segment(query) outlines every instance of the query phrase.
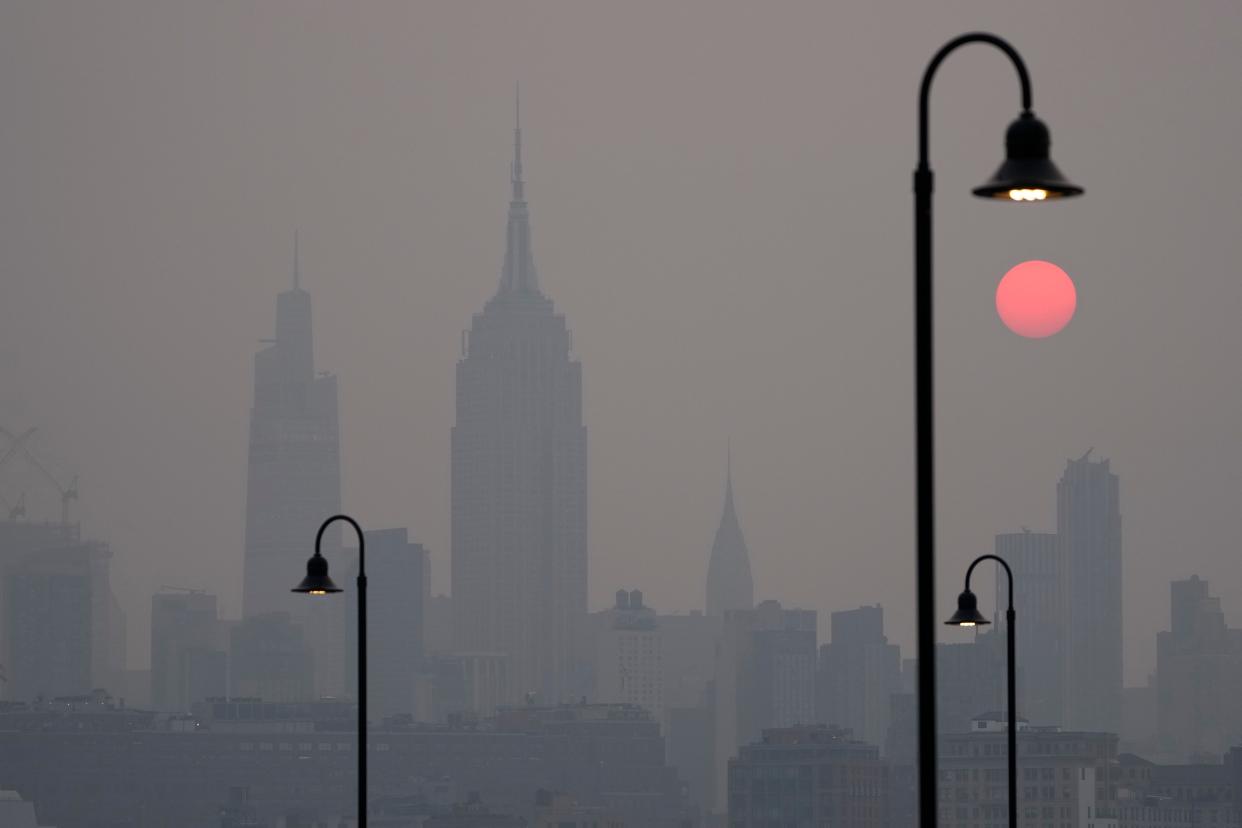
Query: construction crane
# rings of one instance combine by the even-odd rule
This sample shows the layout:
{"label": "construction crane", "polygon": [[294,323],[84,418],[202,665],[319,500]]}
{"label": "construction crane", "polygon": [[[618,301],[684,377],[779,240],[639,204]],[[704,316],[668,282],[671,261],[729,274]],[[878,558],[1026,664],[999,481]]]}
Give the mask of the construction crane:
{"label": "construction crane", "polygon": [[8,500],[0,495],[0,503],[4,508],[8,510],[8,517],[9,521],[15,521],[26,515],[25,498],[25,492],[22,492],[16,504],[9,504]]}
{"label": "construction crane", "polygon": [[[69,522],[69,500],[79,500],[78,477],[74,476],[67,486],[63,485],[38,459],[27,445],[28,440],[38,430],[34,428],[27,429],[20,437],[0,426],[0,434],[7,438],[11,445],[0,461],[0,467],[18,452],[47,479],[59,494],[61,501],[61,523],[67,526]],[[24,514],[24,497],[22,510]]]}
{"label": "construction crane", "polygon": [[0,467],[2,467],[15,456],[20,451],[24,449],[26,443],[33,435],[37,430],[37,428],[30,428],[18,436],[16,436],[3,427],[0,427],[0,435],[4,436],[10,443],[9,447],[0,459]]}
{"label": "construction crane", "polygon": [[[21,434],[16,436],[0,427],[0,435],[4,436],[10,443],[4,454],[0,458],[0,469],[21,451],[25,444],[38,429],[30,428]],[[0,502],[8,512],[9,521],[14,521],[26,515],[25,498],[25,492],[22,492],[16,504],[11,504],[4,498],[0,496]]]}
{"label": "construction crane", "polygon": [[206,590],[202,589],[165,585],[161,585],[159,590],[169,592],[178,592],[188,594],[204,594]]}

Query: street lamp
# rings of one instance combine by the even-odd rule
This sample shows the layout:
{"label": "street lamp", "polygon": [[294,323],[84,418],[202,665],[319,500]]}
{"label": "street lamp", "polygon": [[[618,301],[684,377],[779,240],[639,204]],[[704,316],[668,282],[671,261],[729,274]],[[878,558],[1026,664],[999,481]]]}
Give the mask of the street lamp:
{"label": "street lamp", "polygon": [[932,221],[933,175],[928,162],[929,104],[930,88],[935,72],[948,54],[967,43],[989,43],[1004,52],[1015,68],[1020,83],[1022,111],[1006,132],[1006,158],[991,179],[973,191],[977,196],[1015,203],[1038,203],[1082,194],[1083,190],[1066,179],[1049,159],[1049,129],[1032,113],[1030,81],[1024,62],[1010,44],[993,34],[976,32],[964,34],[946,43],[935,55],[923,74],[918,101],[918,165],[914,174],[915,210],[915,360],[917,595],[917,629],[919,733],[919,811],[921,828],[934,828],[937,822],[935,623],[935,576],[933,376]]}
{"label": "street lamp", "polygon": [[985,560],[994,560],[1004,568],[1008,579],[1008,607],[1006,613],[1007,639],[1007,697],[1008,719],[1008,812],[1010,828],[1017,828],[1017,765],[1016,722],[1015,613],[1013,603],[1013,573],[1006,561],[996,555],[986,554],[975,559],[967,569],[964,590],[958,597],[958,610],[945,623],[950,626],[971,627],[986,625],[991,622],[978,611],[977,600],[970,588],[970,578],[975,566]]}
{"label": "street lamp", "polygon": [[356,582],[358,594],[357,690],[358,694],[358,828],[367,828],[367,811],[366,734],[367,730],[366,647],[366,609],[365,540],[363,531],[354,519],[344,514],[337,514],[324,521],[319,528],[316,537],[314,554],[307,562],[307,573],[304,579],[291,591],[311,595],[324,595],[343,592],[329,577],[327,560],[321,555],[320,549],[323,536],[327,528],[336,521],[345,521],[354,528],[358,540],[358,574]]}

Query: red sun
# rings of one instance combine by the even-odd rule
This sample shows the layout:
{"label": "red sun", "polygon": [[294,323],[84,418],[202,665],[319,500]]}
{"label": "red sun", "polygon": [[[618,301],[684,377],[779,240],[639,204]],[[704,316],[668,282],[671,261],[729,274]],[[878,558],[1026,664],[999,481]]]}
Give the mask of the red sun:
{"label": "red sun", "polygon": [[1074,283],[1063,269],[1047,261],[1031,260],[1017,265],[1008,271],[1001,280],[996,291],[996,306],[998,314],[1006,326],[1015,333],[1028,338],[1046,338],[1062,330],[1074,315],[1077,298]]}

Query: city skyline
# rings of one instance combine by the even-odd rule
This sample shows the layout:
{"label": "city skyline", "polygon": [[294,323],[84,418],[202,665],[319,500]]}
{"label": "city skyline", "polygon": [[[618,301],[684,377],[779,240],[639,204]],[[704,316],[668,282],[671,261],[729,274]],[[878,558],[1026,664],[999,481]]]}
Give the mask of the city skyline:
{"label": "city skyline", "polygon": [[[727,63],[734,50],[709,48],[703,62],[719,75],[657,87],[676,50],[662,35],[642,34],[628,14],[575,12],[572,21],[616,24],[652,49],[652,61],[633,74],[613,73],[623,56],[607,47],[574,78],[555,71],[575,54],[545,11],[536,6],[486,19],[473,35],[451,10],[436,19],[471,49],[459,56],[405,47],[406,18],[307,23],[376,37],[377,64],[350,67],[335,81],[269,11],[252,20],[257,42],[243,48],[264,102],[225,94],[201,79],[235,40],[221,31],[183,50],[185,91],[172,95],[149,74],[128,87],[129,64],[87,41],[65,40],[100,69],[88,77],[15,41],[9,58],[41,69],[49,114],[13,124],[13,143],[30,161],[12,183],[16,211],[0,230],[13,283],[0,340],[17,358],[2,398],[6,422],[40,424],[42,440],[83,480],[80,513],[90,534],[110,542],[131,624],[131,661],[142,664],[150,593],[165,582],[216,591],[228,617],[240,613],[239,565],[248,361],[270,326],[271,298],[286,282],[289,235],[301,228],[304,284],[314,292],[320,364],[340,376],[345,503],[370,526],[408,525],[431,552],[437,593],[448,578],[448,429],[460,329],[487,294],[497,258],[495,182],[507,165],[512,79],[523,78],[531,160],[540,171],[541,277],[575,326],[575,349],[592,372],[583,400],[591,430],[591,608],[606,606],[617,583],[641,583],[653,606],[691,608],[719,511],[719,447],[732,434],[758,594],[827,613],[860,599],[884,604],[891,641],[911,648],[906,368],[907,295],[901,245],[860,227],[895,227],[891,202],[871,195],[854,170],[887,171],[901,190],[909,170],[868,155],[863,133],[905,135],[911,117],[905,72],[876,76],[882,106],[867,129],[830,113],[862,106],[845,69],[875,63],[845,39],[771,65]],[[1235,627],[1240,588],[1227,575],[1234,450],[1229,440],[1236,390],[1216,383],[1237,332],[1220,317],[1234,295],[1220,263],[1236,260],[1209,187],[1195,231],[1180,230],[1163,202],[1137,207],[1106,136],[1074,127],[1100,111],[1049,95],[1065,166],[1092,170],[1099,199],[1012,223],[985,204],[956,204],[940,220],[976,222],[987,238],[975,249],[944,250],[959,273],[944,293],[943,531],[940,595],[951,596],[957,569],[1001,532],[1054,527],[1048,480],[1092,444],[1127,480],[1127,685],[1140,684],[1153,667],[1157,619],[1167,581],[1197,572],[1213,582]],[[1099,77],[1126,95],[1091,95],[1117,129],[1154,141],[1120,68],[1143,66],[1132,43],[1198,44],[1195,20],[1169,20],[1142,5],[1124,51],[1104,37],[1107,13],[1080,11],[1081,37],[1101,36],[1107,58],[1055,49],[1037,13],[966,8],[935,25],[1011,31],[1049,89],[1108,60],[1118,68]],[[1080,283],[1080,314],[1065,332],[1044,343],[1016,342],[987,307],[990,288],[1015,258],[1054,256]],[[1229,74],[1234,56],[1214,45],[1189,65],[1156,61],[1168,82],[1208,90]],[[158,11],[128,34],[137,66],[162,66],[168,57],[157,33],[180,25]],[[1005,81],[970,74],[984,59],[966,54],[954,82],[986,108],[1012,91]],[[1160,96],[1159,100],[1224,156],[1224,118]],[[969,162],[995,146],[983,136],[936,147],[946,176],[976,172]],[[121,91],[113,109],[63,133],[52,126],[90,109],[105,80]],[[8,34],[64,25],[63,12],[14,8]],[[743,44],[750,18],[728,6],[711,19],[722,44]],[[1165,259],[1138,260],[1121,240],[1163,227]],[[361,122],[387,125],[357,139],[379,165],[336,160]],[[195,95],[219,108],[221,122],[251,124],[244,135],[193,119]],[[826,13],[801,11],[799,28],[840,38]],[[318,112],[343,89],[372,89],[320,123]],[[795,33],[789,22],[757,21],[760,44]],[[1182,294],[1165,274],[1191,271],[1205,289]],[[881,25],[861,6],[841,13],[871,35]],[[295,73],[271,72],[259,54],[279,55]],[[908,37],[908,64],[926,58],[922,38]],[[32,511],[55,515],[55,500],[30,496]],[[675,102],[701,92],[694,119]],[[686,21],[673,19],[668,38],[691,37]],[[452,89],[413,80],[432,77],[461,79]],[[164,124],[168,141],[130,125]],[[847,210],[829,198],[837,190],[853,193]],[[1226,6],[1209,6],[1197,20],[1215,20]],[[1143,153],[1158,158],[1169,142],[1154,142]],[[1177,337],[1147,337],[1175,326]]]}
{"label": "city skyline", "polygon": [[1242,580],[1234,516],[1242,499],[1241,305],[1240,108],[1227,106],[1242,74],[1242,6],[1234,0],[923,4],[733,0],[360,4],[267,0],[262,3],[0,3],[0,219],[0,824],[29,828],[565,828],[806,828],[1242,828]]}

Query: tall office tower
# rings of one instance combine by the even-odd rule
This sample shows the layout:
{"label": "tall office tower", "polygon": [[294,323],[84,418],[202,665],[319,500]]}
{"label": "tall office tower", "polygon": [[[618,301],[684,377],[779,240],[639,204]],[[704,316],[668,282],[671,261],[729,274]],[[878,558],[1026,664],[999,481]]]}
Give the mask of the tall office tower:
{"label": "tall office tower", "polygon": [[0,525],[1,612],[0,662],[5,668],[7,683],[0,683],[6,700],[29,701],[38,697],[84,695],[96,688],[120,690],[124,671],[124,620],[110,586],[111,549],[104,543],[81,540],[76,524],[27,524],[9,521]]}
{"label": "tall office tower", "polygon": [[216,595],[199,590],[176,590],[157,593],[152,596],[150,695],[152,709],[168,712],[189,713],[194,702],[227,695],[227,656],[224,644],[224,628],[219,619]]}
{"label": "tall office tower", "polygon": [[[275,339],[255,356],[253,407],[251,411],[245,532],[244,617],[286,611],[294,622],[304,625],[316,652],[318,694],[341,695],[344,691],[343,602],[315,602],[289,591],[304,571],[320,522],[341,510],[341,496],[337,385],[335,376],[316,372],[313,354],[311,297],[301,288],[296,241],[292,288],[278,295]],[[325,538],[325,551],[331,559],[339,548],[339,524]]]}
{"label": "tall office tower", "polygon": [[873,745],[884,746],[892,710],[891,696],[900,690],[901,668],[900,648],[888,642],[884,632],[882,607],[874,605],[847,611],[833,612],[831,616],[831,643],[821,645],[817,683],[817,718],[820,722],[849,729],[856,738]]}
{"label": "tall office tower", "polygon": [[[1020,714],[1036,725],[1057,725],[1063,722],[1063,691],[1062,674],[1066,631],[1062,588],[1064,579],[1056,534],[1024,530],[1016,533],[999,534],[995,538],[995,554],[1005,560],[1013,570],[1018,684],[1017,701]],[[1005,619],[1004,611],[1008,604],[1009,584],[1004,570],[996,565],[996,621],[1000,630],[1004,631]]]}
{"label": "tall office tower", "polygon": [[[424,615],[429,598],[429,556],[423,545],[409,540],[407,528],[366,531],[368,678],[368,707],[377,719],[415,713],[415,675],[424,660]],[[355,564],[342,585],[350,588],[346,590],[347,616],[346,622],[347,676],[349,681],[357,682],[357,591],[352,587],[358,571]]]}
{"label": "tall office tower", "polygon": [[813,723],[815,710],[815,678],[817,655],[817,614],[815,610],[784,609],[778,601],[765,600],[753,609],[726,611],[721,643],[717,650],[715,690],[715,778],[716,808],[723,813],[727,790],[725,775],[728,759],[735,756],[740,746],[759,738],[765,729]]}
{"label": "tall office tower", "polygon": [[1225,754],[1242,734],[1242,706],[1237,702],[1242,696],[1242,629],[1227,628],[1219,597],[1209,596],[1208,582],[1194,576],[1187,580],[1171,582],[1171,629],[1157,634],[1157,746],[1161,753],[1179,761],[1199,762]]}
{"label": "tall office tower", "polygon": [[582,365],[571,357],[571,337],[563,317],[539,288],[532,251],[529,213],[523,190],[520,121],[515,133],[506,247],[498,290],[474,317],[457,368],[456,422],[452,432],[452,587],[456,650],[503,653],[511,660],[510,691],[513,700],[533,693],[545,704],[576,697],[580,690],[574,633],[587,617],[587,432],[582,420]]}
{"label": "tall office tower", "polygon": [[727,467],[724,509],[714,539],[708,569],[706,595],[706,609],[709,616],[721,617],[729,610],[748,610],[754,607],[754,590],[748,550],[736,513],[734,502],[730,455]]}
{"label": "tall office tower", "polygon": [[1122,543],[1118,477],[1110,471],[1108,460],[1091,461],[1090,450],[1079,459],[1069,461],[1057,488],[1057,536],[1062,565],[1064,620],[1066,631],[1065,666],[1063,675],[1065,716],[1062,725],[1068,729],[1119,732],[1122,703]]}

